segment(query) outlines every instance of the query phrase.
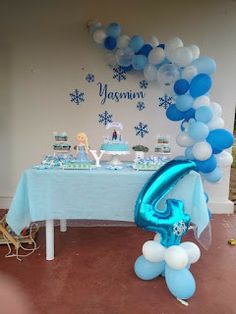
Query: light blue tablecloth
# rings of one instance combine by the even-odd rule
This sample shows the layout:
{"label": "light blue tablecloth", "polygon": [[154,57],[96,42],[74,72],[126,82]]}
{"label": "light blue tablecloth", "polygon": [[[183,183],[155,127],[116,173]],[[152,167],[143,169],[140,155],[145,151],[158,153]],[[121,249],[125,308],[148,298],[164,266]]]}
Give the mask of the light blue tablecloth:
{"label": "light blue tablecloth", "polygon": [[15,233],[19,234],[24,227],[28,225],[33,221],[39,221],[51,219],[82,219],[128,221],[134,221],[134,209],[137,197],[140,191],[147,180],[152,174],[152,171],[136,171],[127,167],[120,170],[110,170],[103,168],[91,170],[66,170],[54,169],[44,170],[30,169],[25,171],[21,177],[19,183],[7,216],[7,222]]}
{"label": "light blue tablecloth", "polygon": [[[25,171],[22,175],[7,216],[7,221],[9,225],[15,233],[19,234],[24,227],[29,225],[33,221],[40,221],[52,219],[86,219],[97,220],[134,221],[134,211],[136,200],[143,186],[153,173],[152,171],[136,171],[128,167],[126,167],[121,170],[110,170],[103,168],[91,170],[62,170],[58,169],[42,170],[30,169]],[[175,198],[183,201],[185,210],[191,216],[191,220],[197,227],[197,236],[199,236],[207,226],[209,222],[208,208],[206,203],[200,175],[193,171],[181,180],[176,185],[165,198]],[[163,200],[158,207],[163,206]]]}

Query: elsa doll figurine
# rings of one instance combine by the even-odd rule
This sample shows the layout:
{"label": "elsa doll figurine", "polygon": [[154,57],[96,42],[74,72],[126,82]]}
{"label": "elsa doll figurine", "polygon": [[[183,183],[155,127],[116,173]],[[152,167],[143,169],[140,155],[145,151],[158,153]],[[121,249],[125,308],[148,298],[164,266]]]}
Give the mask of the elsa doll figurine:
{"label": "elsa doll figurine", "polygon": [[77,153],[76,158],[78,162],[88,162],[89,160],[87,156],[89,150],[88,143],[88,139],[86,134],[82,132],[81,132],[77,134],[76,137],[78,143],[74,148],[76,149]]}

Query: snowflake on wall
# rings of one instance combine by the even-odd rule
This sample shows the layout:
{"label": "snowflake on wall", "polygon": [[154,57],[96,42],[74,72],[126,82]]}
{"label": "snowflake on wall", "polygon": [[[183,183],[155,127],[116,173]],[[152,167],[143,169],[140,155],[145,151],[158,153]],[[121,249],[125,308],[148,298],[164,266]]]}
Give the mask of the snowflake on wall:
{"label": "snowflake on wall", "polygon": [[140,101],[139,101],[136,106],[139,111],[142,111],[145,107],[145,103]]}
{"label": "snowflake on wall", "polygon": [[164,107],[162,108],[166,109],[171,105],[173,104],[173,99],[172,97],[167,95],[166,93],[163,97],[159,97],[159,107]]}
{"label": "snowflake on wall", "polygon": [[148,82],[145,80],[143,80],[139,82],[139,85],[141,89],[147,89],[148,85]]}
{"label": "snowflake on wall", "polygon": [[123,80],[126,80],[126,71],[121,66],[117,66],[119,67],[113,68],[113,79],[117,79],[119,82]]}
{"label": "snowflake on wall", "polygon": [[182,220],[178,222],[173,225],[173,233],[178,236],[179,236],[183,235],[186,231],[187,230],[187,226],[185,224],[183,220]]}
{"label": "snowflake on wall", "polygon": [[133,128],[136,130],[136,136],[141,136],[142,138],[147,134],[149,133],[148,129],[148,125],[146,124],[141,123],[143,122],[138,122],[140,123]]}
{"label": "snowflake on wall", "polygon": [[99,114],[99,123],[100,123],[106,126],[108,123],[112,123],[113,122],[112,119],[112,114],[110,114],[106,111],[102,112],[104,113]]}
{"label": "snowflake on wall", "polygon": [[85,80],[89,83],[91,83],[95,81],[95,77],[92,73],[88,73],[86,77],[85,76]]}
{"label": "snowflake on wall", "polygon": [[77,89],[76,89],[71,93],[69,94],[71,98],[70,101],[76,103],[78,106],[81,102],[85,101],[84,94],[84,92],[81,92]]}

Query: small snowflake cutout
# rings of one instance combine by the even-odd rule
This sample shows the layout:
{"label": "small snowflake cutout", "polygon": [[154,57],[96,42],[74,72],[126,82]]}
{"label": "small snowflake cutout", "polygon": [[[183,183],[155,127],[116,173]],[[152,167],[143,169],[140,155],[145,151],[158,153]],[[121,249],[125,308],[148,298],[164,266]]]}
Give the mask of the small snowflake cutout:
{"label": "small snowflake cutout", "polygon": [[108,123],[112,123],[112,114],[110,114],[106,111],[100,114],[99,115],[99,123],[100,123],[106,126]]}
{"label": "small snowflake cutout", "polygon": [[85,101],[84,94],[84,92],[81,92],[77,89],[75,89],[71,94],[70,92],[70,97],[71,97],[70,101],[76,103],[78,106],[81,102]]}
{"label": "small snowflake cutout", "polygon": [[141,102],[138,102],[136,106],[139,111],[142,111],[145,107],[145,103],[140,101]]}
{"label": "small snowflake cutout", "polygon": [[139,82],[139,87],[142,89],[147,89],[148,85],[148,82],[145,80],[143,80]]}
{"label": "small snowflake cutout", "polygon": [[85,80],[89,83],[91,83],[95,81],[95,77],[92,73],[88,73],[86,77],[85,76]]}
{"label": "small snowflake cutout", "polygon": [[133,128],[136,130],[136,136],[141,136],[142,138],[147,134],[149,133],[148,129],[148,125],[146,124],[141,123],[143,122],[138,122],[140,123]]}
{"label": "small snowflake cutout", "polygon": [[166,93],[163,97],[159,97],[159,107],[164,107],[162,108],[166,109],[171,105],[173,104],[173,99],[172,97],[167,95]]}
{"label": "small snowflake cutout", "polygon": [[117,66],[119,67],[113,68],[113,79],[117,79],[119,82],[123,80],[126,80],[126,72],[121,66]]}
{"label": "small snowflake cutout", "polygon": [[182,220],[178,222],[173,225],[173,233],[178,236],[182,236],[186,231],[187,230],[187,226],[185,224],[183,220]]}

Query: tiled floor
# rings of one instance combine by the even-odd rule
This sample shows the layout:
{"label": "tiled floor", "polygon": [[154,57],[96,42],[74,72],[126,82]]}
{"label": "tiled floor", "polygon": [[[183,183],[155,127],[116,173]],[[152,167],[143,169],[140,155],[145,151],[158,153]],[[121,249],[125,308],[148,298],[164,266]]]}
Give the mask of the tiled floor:
{"label": "tiled floor", "polygon": [[[20,285],[22,291],[27,295],[28,301],[35,308],[29,313],[50,314],[104,314],[168,314],[181,313],[231,314],[236,313],[236,300],[235,296],[236,286],[236,246],[229,246],[227,242],[229,238],[236,238],[236,216],[230,215],[214,215],[212,220],[213,238],[212,245],[208,251],[202,250],[202,255],[199,261],[192,266],[191,270],[197,282],[197,291],[189,301],[189,307],[180,304],[168,291],[164,279],[161,277],[151,281],[140,281],[133,272],[133,265],[135,260],[141,253],[142,244],[153,237],[153,233],[141,230],[135,227],[97,227],[91,228],[75,227],[69,228],[66,233],[60,233],[58,228],[56,228],[55,240],[56,246],[55,252],[56,256],[55,261],[45,261],[45,239],[44,228],[41,228],[38,235],[37,242],[40,246],[39,250],[19,263],[15,258],[7,259],[4,256],[7,251],[6,247],[0,247],[0,271],[8,275]],[[3,297],[1,301],[0,313],[14,313],[1,311],[2,306],[7,302],[7,297]],[[14,290],[10,297],[9,307],[15,303]],[[186,238],[193,240],[191,230]],[[20,312],[19,310],[14,312],[27,314],[26,310]],[[3,284],[0,279],[0,292]],[[8,292],[4,288],[5,295]]]}

